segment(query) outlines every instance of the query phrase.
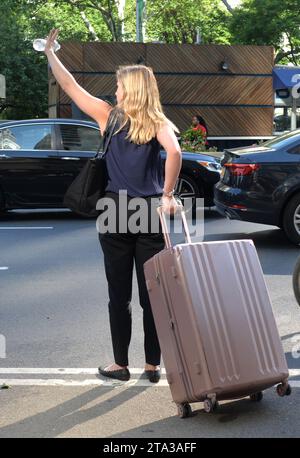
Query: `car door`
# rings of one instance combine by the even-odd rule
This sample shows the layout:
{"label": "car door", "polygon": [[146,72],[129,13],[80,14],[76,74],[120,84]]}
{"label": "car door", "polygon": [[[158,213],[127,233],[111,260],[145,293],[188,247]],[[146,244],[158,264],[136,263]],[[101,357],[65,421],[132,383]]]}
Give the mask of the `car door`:
{"label": "car door", "polygon": [[20,123],[0,128],[0,183],[5,195],[6,205],[11,208],[33,207],[53,206],[59,202],[59,197],[56,184],[60,165],[57,151],[55,151],[53,125],[51,122],[39,123],[31,122],[33,123]]}
{"label": "car door", "polygon": [[59,191],[62,196],[64,195],[68,187],[79,173],[82,168],[86,163],[89,158],[94,157],[101,143],[101,135],[99,129],[96,127],[79,123],[70,123],[63,122],[55,124],[55,126],[60,167]]}

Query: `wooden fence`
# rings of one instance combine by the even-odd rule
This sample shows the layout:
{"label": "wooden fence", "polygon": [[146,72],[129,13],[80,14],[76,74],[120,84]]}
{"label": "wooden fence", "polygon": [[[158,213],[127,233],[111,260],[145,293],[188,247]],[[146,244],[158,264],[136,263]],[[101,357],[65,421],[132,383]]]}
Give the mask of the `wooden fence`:
{"label": "wooden fence", "polygon": [[[113,99],[116,88],[115,72],[119,65],[142,63],[152,67],[158,82],[164,112],[182,131],[190,126],[192,115],[199,114],[206,120],[210,136],[266,136],[272,134],[273,124],[273,101],[272,70],[274,62],[274,49],[269,46],[241,46],[176,44],[132,43],[83,43],[72,41],[62,42],[59,57],[81,85],[93,95],[102,98]],[[50,72],[49,77],[49,117],[82,117],[81,113],[57,84]],[[220,67],[225,61],[229,70],[224,70]]]}

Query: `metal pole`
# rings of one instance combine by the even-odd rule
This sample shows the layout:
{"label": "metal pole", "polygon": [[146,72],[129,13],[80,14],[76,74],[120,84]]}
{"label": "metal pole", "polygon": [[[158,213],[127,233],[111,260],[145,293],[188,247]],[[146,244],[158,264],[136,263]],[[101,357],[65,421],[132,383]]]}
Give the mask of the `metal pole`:
{"label": "metal pole", "polygon": [[146,11],[147,6],[146,3],[147,0],[143,0],[143,4],[142,19],[142,41],[143,43],[146,38],[147,40],[146,31],[146,22],[147,18]]}
{"label": "metal pole", "polygon": [[292,131],[296,129],[297,127],[297,99],[294,97],[292,97],[292,104],[291,121],[291,129]]}
{"label": "metal pole", "polygon": [[136,0],[136,42],[143,42],[143,16],[144,4],[144,0]]}
{"label": "metal pole", "polygon": [[201,30],[200,27],[197,27],[196,32],[197,32],[196,39],[196,44],[201,44],[202,38],[201,34]]}
{"label": "metal pole", "polygon": [[0,74],[0,99],[5,99],[6,97],[6,80],[4,75]]}

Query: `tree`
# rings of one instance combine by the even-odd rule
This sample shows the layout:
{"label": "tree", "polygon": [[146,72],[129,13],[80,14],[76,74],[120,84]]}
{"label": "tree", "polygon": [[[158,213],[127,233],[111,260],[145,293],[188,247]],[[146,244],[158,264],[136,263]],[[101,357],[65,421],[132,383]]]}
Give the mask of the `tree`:
{"label": "tree", "polygon": [[[47,61],[44,55],[33,50],[32,43],[34,38],[46,36],[51,27],[58,27],[60,31],[60,40],[75,39],[82,41],[90,41],[95,39],[91,30],[87,25],[78,9],[63,1],[59,2],[40,0],[0,0],[0,32],[1,36],[0,55],[0,72],[5,75],[7,87],[7,99],[0,105],[0,117],[7,119],[17,119],[37,117],[46,117],[48,110],[48,74]],[[110,34],[98,13],[90,10],[85,12],[85,18],[93,24],[96,36],[103,41],[111,40]]]}
{"label": "tree", "polygon": [[147,12],[146,16],[147,20],[146,29],[148,41],[163,41],[167,43],[196,43],[197,29],[200,29],[202,43],[211,43],[230,44],[230,38],[229,27],[230,15],[220,0],[147,0]]}
{"label": "tree", "polygon": [[[0,54],[0,72],[6,76],[7,88],[7,99],[0,107],[0,117],[12,119],[47,116],[48,94],[48,81],[47,60],[43,54],[35,52],[32,48],[33,39],[47,36],[48,31],[54,27],[60,30],[59,41],[74,39],[82,42],[93,41],[136,41],[136,0],[0,0],[0,31],[1,35]],[[228,27],[230,14],[221,0],[146,0],[146,41],[163,41],[167,43],[195,43],[198,28],[201,32],[202,43],[230,43],[230,35]]]}
{"label": "tree", "polygon": [[230,27],[233,38],[232,44],[246,44],[269,45],[274,46],[276,52],[275,63],[286,63],[291,62],[297,66],[300,62],[300,19],[299,21],[300,0],[244,0],[243,4],[233,10],[231,23]]}
{"label": "tree", "polygon": [[[7,99],[0,104],[0,117],[13,119],[31,117],[33,113],[44,115],[46,114],[47,102],[44,95],[47,90],[47,68],[38,53],[31,52],[32,45],[28,40],[27,35],[22,23],[22,10],[16,8],[12,1],[6,0],[2,0],[0,6],[0,15],[1,19],[0,26],[1,43],[0,52],[0,66],[1,72],[6,76],[6,87]],[[33,84],[36,81],[40,81],[38,85]]]}
{"label": "tree", "polygon": [[222,0],[223,3],[228,11],[232,14],[233,14],[233,9],[231,5],[229,4],[227,0]]}
{"label": "tree", "polygon": [[111,41],[111,36],[106,26],[98,12],[90,8],[83,8],[81,4],[75,0],[15,0],[13,3],[18,5],[24,12],[27,21],[26,26],[27,32],[31,38],[38,35],[42,36],[46,36],[50,28],[54,27],[60,29],[60,40],[71,39],[76,39],[82,41],[92,41],[96,40],[107,41]]}
{"label": "tree", "polygon": [[[80,16],[90,35],[90,39],[94,41],[122,41],[126,40],[125,25],[129,17],[125,15],[125,9],[126,3],[130,4],[131,10],[134,5],[134,0],[106,0],[54,0],[50,2],[53,6],[52,10],[59,8],[67,8],[73,12]],[[36,8],[45,7],[48,11],[49,7],[49,1],[45,0],[17,0],[25,3],[29,3]],[[102,33],[106,28],[105,38],[99,35],[96,30],[101,25]]]}

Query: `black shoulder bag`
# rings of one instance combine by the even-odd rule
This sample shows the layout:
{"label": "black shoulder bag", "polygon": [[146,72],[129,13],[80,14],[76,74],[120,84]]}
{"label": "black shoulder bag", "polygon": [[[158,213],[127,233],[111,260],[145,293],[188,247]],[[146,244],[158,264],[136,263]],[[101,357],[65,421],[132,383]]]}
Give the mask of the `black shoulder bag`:
{"label": "black shoulder bag", "polygon": [[[112,120],[108,119],[108,126],[103,136],[103,140],[96,154],[93,158],[90,158],[68,188],[63,199],[63,204],[76,213],[88,217],[96,217],[101,212],[96,209],[97,200],[104,196],[108,178],[105,158],[109,144],[117,122],[117,116],[112,116]],[[103,144],[103,149],[101,153],[100,149]]]}

